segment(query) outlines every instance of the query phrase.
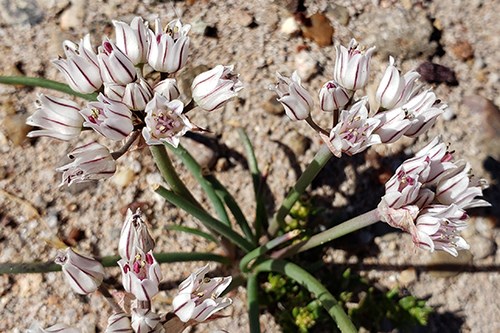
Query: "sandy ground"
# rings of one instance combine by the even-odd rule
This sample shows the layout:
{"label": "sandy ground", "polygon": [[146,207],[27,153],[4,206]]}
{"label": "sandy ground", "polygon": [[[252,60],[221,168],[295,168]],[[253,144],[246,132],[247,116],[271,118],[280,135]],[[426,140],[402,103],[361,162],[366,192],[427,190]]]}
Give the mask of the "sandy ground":
{"label": "sandy ground", "polygon": [[[387,146],[374,147],[371,152],[359,157],[331,162],[315,184],[310,194],[321,199],[327,214],[343,219],[374,208],[378,200],[365,193],[380,193],[382,186],[377,180],[385,167],[393,170],[402,159],[403,154],[410,153],[438,134],[451,143],[457,155],[470,161],[476,173],[493,183],[486,196],[495,205],[492,209],[475,212],[465,236],[471,244],[471,254],[461,253],[454,274],[435,273],[426,268],[429,264],[453,262],[450,256],[433,255],[414,249],[408,237],[381,227],[373,227],[354,238],[363,250],[341,249],[334,244],[325,251],[325,266],[348,264],[383,287],[401,287],[426,300],[436,311],[424,332],[500,332],[500,296],[498,211],[499,111],[500,24],[495,0],[453,1],[342,1],[331,4],[326,1],[306,1],[307,15],[322,12],[335,28],[334,43],[346,45],[354,35],[364,45],[376,44],[379,50],[373,60],[371,77],[375,83],[381,76],[389,54],[393,54],[404,71],[412,69],[429,60],[455,70],[458,85],[434,84],[437,96],[450,105],[449,110],[428,133],[415,142],[406,140]],[[268,185],[277,204],[297,177],[297,170],[305,167],[320,147],[320,141],[305,124],[292,123],[271,104],[273,94],[266,89],[274,83],[276,70],[289,75],[296,68],[309,76],[304,83],[310,92],[317,91],[332,75],[335,53],[334,46],[321,47],[312,40],[283,33],[282,27],[296,1],[149,1],[21,0],[14,1],[0,0],[0,75],[40,76],[62,81],[62,77],[49,61],[62,54],[61,43],[66,39],[77,41],[88,32],[95,41],[112,32],[111,19],[128,21],[138,14],[152,22],[158,14],[165,23],[177,17],[192,25],[190,67],[234,64],[246,85],[239,99],[212,113],[195,112],[192,121],[218,135],[230,153],[213,156],[202,147],[192,148],[216,161],[214,171],[240,202],[248,216],[253,216],[251,181],[248,171],[237,157],[244,152],[236,132],[237,127],[244,127],[254,142],[258,161],[269,170]],[[147,150],[133,150],[120,160],[117,176],[106,182],[70,188],[57,188],[61,176],[53,169],[64,162],[64,156],[77,142],[59,142],[48,139],[26,140],[24,121],[34,111],[33,102],[42,89],[0,86],[0,262],[47,261],[52,259],[56,251],[52,244],[53,239],[76,240],[77,249],[97,256],[114,255],[125,209],[132,204],[142,205],[154,230],[158,251],[215,251],[213,244],[196,240],[191,236],[166,230],[165,226],[171,222],[195,227],[196,221],[158,198],[151,189],[160,177]],[[34,321],[46,326],[59,322],[75,324],[87,332],[102,332],[111,309],[98,296],[80,297],[72,293],[58,272],[39,275],[0,276],[0,332],[24,332]],[[234,305],[227,313],[229,317],[196,329],[200,333],[222,328],[230,332],[248,331],[244,288],[233,291]],[[162,271],[168,282],[178,283],[202,263],[162,265]],[[167,289],[156,300],[157,310],[167,311],[175,290]],[[264,332],[279,332],[272,315],[264,312],[261,321]],[[194,180],[183,171],[185,181],[198,197],[201,193]],[[318,111],[312,115],[321,124],[326,124],[328,117]],[[108,269],[110,279],[118,277],[118,269]],[[372,94],[377,85],[371,84],[366,91]],[[413,266],[416,270],[415,277],[407,278]],[[195,145],[186,138],[185,146]]]}

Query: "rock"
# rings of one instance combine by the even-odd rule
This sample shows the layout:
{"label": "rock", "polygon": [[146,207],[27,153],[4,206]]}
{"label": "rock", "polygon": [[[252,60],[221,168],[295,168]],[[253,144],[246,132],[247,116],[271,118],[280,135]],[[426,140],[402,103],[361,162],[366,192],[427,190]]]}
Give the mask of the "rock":
{"label": "rock", "polygon": [[[427,265],[431,266],[429,269],[429,274],[434,277],[438,277],[442,278],[451,277],[457,275],[462,271],[460,266],[469,266],[472,262],[472,255],[470,251],[462,250],[464,251],[459,251],[457,258],[443,251],[436,251],[432,254],[430,259]],[[446,265],[454,267],[446,271]],[[432,266],[436,266],[435,267],[434,271]]]}
{"label": "rock", "polygon": [[348,9],[342,5],[330,4],[327,9],[329,14],[333,15],[333,16],[338,23],[346,27],[349,23],[350,17]]}
{"label": "rock", "polygon": [[135,175],[134,171],[129,168],[123,168],[121,169],[115,173],[111,179],[111,181],[120,187],[124,188],[131,184],[135,177]]}
{"label": "rock", "polygon": [[301,30],[300,26],[294,17],[288,17],[288,18],[284,20],[282,24],[281,23],[280,31],[288,35],[297,35],[299,34]]}
{"label": "rock", "polygon": [[454,71],[448,67],[427,61],[418,66],[416,70],[421,76],[421,79],[429,83],[445,83],[450,86],[454,86],[459,85]]}
{"label": "rock", "polygon": [[291,131],[284,136],[283,142],[294,152],[295,156],[300,156],[304,154],[310,146],[311,143],[309,138],[306,137],[295,131]]}
{"label": "rock", "polygon": [[434,29],[431,22],[427,17],[425,12],[421,10],[415,10],[407,11],[400,8],[382,8],[376,7],[370,12],[365,12],[352,22],[356,25],[352,30],[356,32],[355,35],[359,42],[366,47],[377,46],[377,52],[382,58],[387,59],[389,55],[395,56],[400,60],[410,59],[420,57],[426,57],[434,54],[437,46],[436,42],[430,42]]}
{"label": "rock", "polygon": [[471,59],[474,57],[474,51],[472,47],[468,41],[459,41],[459,42],[451,46],[451,50],[454,55],[458,58],[464,61]]}
{"label": "rock", "polygon": [[42,9],[39,6],[37,0],[18,0],[14,1],[10,0],[0,0],[0,16],[3,22],[0,22],[1,24],[16,25],[21,25],[28,24],[32,26],[37,24],[41,22],[44,17]]}
{"label": "rock", "polygon": [[261,104],[262,109],[266,112],[273,115],[280,116],[284,114],[284,109],[281,103],[277,101],[277,95],[273,93]]}
{"label": "rock", "polygon": [[334,29],[331,24],[328,18],[324,15],[320,13],[315,13],[307,20],[307,24],[302,27],[303,36],[312,40],[321,47],[327,46],[333,44],[333,39]]}
{"label": "rock", "polygon": [[27,133],[33,128],[26,124],[27,115],[23,114],[13,114],[15,115],[10,115],[4,118],[3,123],[2,121],[1,127],[6,137],[11,141],[14,146],[19,146],[23,143],[26,138]]}
{"label": "rock", "polygon": [[415,269],[413,268],[402,270],[398,277],[398,280],[402,286],[406,287],[415,282],[417,278],[417,274]]}
{"label": "rock", "polygon": [[235,13],[236,22],[240,25],[244,27],[248,27],[255,26],[255,23],[253,15],[247,11],[243,10],[239,10],[239,11]]}
{"label": "rock", "polygon": [[311,55],[307,50],[303,50],[295,55],[295,67],[301,79],[306,82],[310,80],[318,71],[318,62]]}
{"label": "rock", "polygon": [[67,31],[72,29],[75,30],[82,26],[85,14],[86,0],[71,0],[71,6],[62,13],[60,17],[60,21],[59,25],[63,31]]}
{"label": "rock", "polygon": [[490,256],[494,254],[496,250],[495,242],[491,240],[480,235],[475,235],[467,240],[470,246],[470,251],[475,259],[483,259]]}
{"label": "rock", "polygon": [[[485,120],[480,122],[484,125],[481,132],[485,138],[489,141],[498,139],[500,136],[500,111],[496,105],[493,102],[486,98],[478,95],[470,95],[464,97],[462,102],[469,110],[469,112],[483,117]],[[496,154],[496,158],[499,158],[500,149],[498,147],[493,150]]]}
{"label": "rock", "polygon": [[39,292],[39,291],[42,286],[43,277],[42,274],[26,274],[18,277],[17,283],[19,287],[19,297],[30,297]]}

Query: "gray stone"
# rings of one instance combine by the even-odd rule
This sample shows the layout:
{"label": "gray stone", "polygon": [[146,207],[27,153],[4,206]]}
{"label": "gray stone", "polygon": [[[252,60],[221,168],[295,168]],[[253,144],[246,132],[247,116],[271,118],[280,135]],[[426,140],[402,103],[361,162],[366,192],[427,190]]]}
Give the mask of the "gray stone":
{"label": "gray stone", "polygon": [[23,25],[28,24],[32,26],[37,24],[41,22],[44,17],[43,12],[39,6],[36,0],[18,0],[14,1],[10,0],[0,0],[0,16],[2,20],[0,24],[17,25]]}

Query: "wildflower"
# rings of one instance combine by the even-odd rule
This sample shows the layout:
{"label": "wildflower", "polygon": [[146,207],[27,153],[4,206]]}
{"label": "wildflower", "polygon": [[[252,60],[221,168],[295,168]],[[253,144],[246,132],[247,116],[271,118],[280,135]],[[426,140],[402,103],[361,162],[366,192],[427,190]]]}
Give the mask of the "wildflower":
{"label": "wildflower", "polygon": [[160,267],[154,258],[151,251],[144,253],[141,249],[136,248],[134,256],[129,260],[121,259],[118,263],[122,271],[122,283],[126,291],[134,295],[138,301],[150,301],[159,291],[158,286],[162,278]]}
{"label": "wildflower", "polygon": [[435,105],[436,101],[436,96],[432,91],[426,90],[411,98],[408,102],[400,107],[404,111],[406,119],[410,120],[410,126],[403,135],[411,137],[416,137],[429,129],[435,122],[438,116],[442,114],[447,105],[443,104],[439,104]]}
{"label": "wildflower", "polygon": [[148,43],[148,22],[146,22],[140,17],[134,17],[134,18],[129,25],[123,22],[113,20],[112,22],[115,28],[116,40],[116,46],[131,60],[134,66],[147,61]]}
{"label": "wildflower", "polygon": [[349,101],[351,97],[351,93],[347,91],[336,83],[335,81],[329,81],[325,83],[319,93],[320,105],[321,110],[327,112],[331,112],[339,109],[345,106]]}
{"label": "wildflower", "polygon": [[380,112],[375,114],[373,118],[378,119],[380,122],[374,132],[380,137],[382,143],[392,143],[396,141],[403,136],[411,125],[410,120],[406,118],[406,114],[402,108],[397,108],[391,110]]}
{"label": "wildflower", "polygon": [[149,31],[149,40],[148,63],[153,69],[160,72],[173,73],[177,72],[186,64],[189,52],[189,46],[190,40],[187,35],[191,27],[190,25],[184,25],[177,19],[170,22],[165,28],[165,32],[163,32],[159,18],[155,22],[155,32]]}
{"label": "wildflower", "polygon": [[314,103],[312,97],[301,84],[301,80],[296,71],[294,71],[291,78],[284,77],[280,73],[276,73],[278,81],[273,89],[278,95],[278,100],[284,107],[286,115],[293,121],[302,120],[309,118],[310,110]]}
{"label": "wildflower", "polygon": [[63,44],[66,59],[56,59],[51,62],[58,68],[60,72],[64,74],[65,78],[71,89],[81,93],[91,93],[100,89],[103,83],[100,70],[98,63],[97,56],[90,42],[90,35],[87,34],[80,42],[79,46],[70,41],[65,41]]}
{"label": "wildflower", "polygon": [[122,258],[128,261],[135,256],[136,247],[137,248],[146,253],[153,249],[155,244],[142,217],[141,211],[139,209],[134,213],[128,208],[126,219],[121,231],[119,243],[119,253]]}
{"label": "wildflower", "polygon": [[75,252],[69,247],[64,251],[59,252],[55,260],[56,263],[62,266],[63,273],[66,280],[75,292],[85,295],[94,292],[102,282],[104,274],[104,269],[101,263],[90,257],[84,256]]}
{"label": "wildflower", "polygon": [[162,327],[160,323],[160,317],[149,309],[133,308],[132,311],[132,327],[135,332],[159,332],[157,333],[163,332]]}
{"label": "wildflower", "polygon": [[81,131],[84,120],[79,113],[80,107],[75,102],[68,100],[40,94],[35,102],[36,110],[34,114],[27,118],[26,123],[31,126],[41,127],[43,130],[35,130],[28,133],[28,137],[33,137],[46,136],[66,141],[70,140],[79,136]]}
{"label": "wildflower", "polygon": [[180,92],[175,79],[171,79],[167,78],[157,83],[153,88],[154,92],[158,93],[163,96],[169,101],[176,99],[180,96]]}
{"label": "wildflower", "polygon": [[341,45],[336,47],[336,59],[334,71],[334,80],[340,85],[346,89],[351,90],[356,90],[364,87],[367,83],[369,75],[370,61],[372,54],[376,48],[374,46],[363,53],[358,47],[358,44],[355,39],[351,39],[348,49]]}
{"label": "wildflower", "polygon": [[145,140],[148,145],[162,144],[164,141],[175,147],[177,147],[180,141],[180,137],[193,127],[188,118],[182,114],[184,105],[181,101],[177,100],[168,101],[164,96],[155,93],[154,97],[147,105],[145,109],[146,115],[145,119],[146,127],[143,128],[142,133]]}
{"label": "wildflower", "polygon": [[134,332],[131,325],[131,321],[129,316],[128,316],[123,312],[119,312],[117,313],[113,313],[108,319],[108,324],[105,333],[132,333]]}
{"label": "wildflower", "polygon": [[144,110],[147,104],[151,99],[153,95],[153,91],[149,85],[144,79],[140,78],[139,80],[130,83],[126,85],[123,94],[121,101],[131,110],[135,111]]}
{"label": "wildflower", "polygon": [[87,107],[81,110],[80,113],[86,120],[83,125],[87,127],[90,127],[102,135],[113,140],[121,140],[125,138],[133,131],[132,114],[126,105],[120,102],[112,100],[102,94],[99,94],[97,102],[92,102],[88,103]]}
{"label": "wildflower", "polygon": [[136,70],[131,60],[110,40],[106,39],[99,48],[97,57],[103,80],[106,83],[114,83],[124,85],[128,84],[136,79]]}
{"label": "wildflower", "polygon": [[67,156],[74,161],[55,169],[59,172],[63,172],[61,186],[65,184],[70,185],[73,183],[78,183],[93,180],[108,178],[112,176],[116,169],[115,161],[107,148],[95,142],[93,142],[76,148]]}
{"label": "wildflower", "polygon": [[366,99],[362,99],[351,107],[349,110],[342,110],[339,123],[331,130],[329,137],[325,135],[321,135],[334,155],[340,157],[342,152],[349,155],[353,155],[362,151],[374,144],[381,142],[379,135],[372,133],[379,123],[379,120],[368,117],[368,111],[366,107]]}
{"label": "wildflower", "polygon": [[205,274],[209,271],[209,265],[206,265],[193,273],[184,281],[179,286],[179,293],[173,300],[174,313],[178,316],[181,321],[186,322],[193,320],[200,322],[204,321],[216,312],[228,306],[233,302],[228,298],[219,298],[220,294],[224,291],[231,282],[232,278],[230,277],[205,278]]}
{"label": "wildflower", "polygon": [[239,79],[239,74],[234,74],[233,71],[234,66],[228,66],[218,65],[210,70],[196,76],[191,85],[192,97],[198,106],[207,111],[212,111],[220,107],[224,104],[231,98],[237,96],[237,93],[243,88],[243,84]]}

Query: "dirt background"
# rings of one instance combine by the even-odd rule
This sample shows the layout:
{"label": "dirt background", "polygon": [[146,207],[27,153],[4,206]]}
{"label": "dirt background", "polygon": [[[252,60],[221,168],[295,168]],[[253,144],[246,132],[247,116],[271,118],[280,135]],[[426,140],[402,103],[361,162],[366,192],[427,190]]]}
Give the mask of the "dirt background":
{"label": "dirt background", "polygon": [[[375,207],[383,190],[382,180],[405,158],[438,133],[451,144],[457,155],[470,161],[476,174],[485,177],[492,185],[485,195],[494,205],[492,209],[475,211],[465,235],[471,246],[471,252],[462,252],[458,259],[439,254],[432,255],[414,248],[408,236],[379,224],[349,238],[350,247],[333,244],[324,250],[325,267],[349,266],[384,288],[401,287],[417,297],[426,298],[436,311],[424,332],[500,332],[500,296],[498,208],[499,145],[500,65],[500,29],[497,0],[443,1],[344,1],[306,1],[306,17],[320,11],[334,27],[333,43],[346,45],[352,36],[365,46],[377,45],[367,93],[373,94],[391,53],[405,72],[429,60],[455,70],[458,85],[434,84],[437,96],[449,104],[449,109],[428,133],[417,140],[403,140],[392,145],[375,147],[365,154],[330,162],[309,193],[324,209],[319,225],[327,226]],[[192,25],[190,66],[183,77],[187,83],[194,67],[233,63],[246,85],[239,98],[213,113],[193,112],[191,121],[211,131],[226,147],[216,153],[188,139],[183,141],[230,189],[249,217],[253,216],[251,180],[241,156],[244,152],[236,132],[237,127],[244,127],[254,143],[260,166],[268,171],[268,186],[274,200],[269,199],[269,209],[281,200],[300,172],[319,149],[320,141],[305,124],[291,122],[284,116],[267,87],[275,82],[274,72],[279,71],[287,75],[298,68],[310,93],[317,92],[323,83],[332,78],[335,51],[332,45],[322,47],[309,38],[288,33],[290,18],[297,1],[171,1],[0,0],[0,75],[29,75],[64,80],[49,61],[62,54],[61,44],[66,38],[76,42],[88,32],[96,43],[106,34],[112,33],[111,19],[129,22],[136,14],[152,22],[158,14],[164,24],[177,17]],[[214,245],[164,228],[169,223],[196,226],[196,222],[155,195],[150,187],[161,179],[147,150],[132,151],[119,160],[117,174],[110,181],[59,189],[60,175],[54,169],[64,163],[65,154],[78,142],[60,142],[48,139],[26,140],[25,118],[34,112],[33,101],[42,90],[0,85],[0,262],[47,261],[55,256],[54,239],[72,241],[79,250],[97,256],[114,255],[125,210],[131,204],[140,205],[145,211],[157,242],[157,251],[217,251]],[[60,322],[76,325],[86,332],[103,332],[110,309],[99,296],[81,297],[71,292],[59,273],[0,276],[0,332],[23,332],[34,322],[47,326]],[[221,327],[229,332],[248,331],[244,287],[232,293],[234,304],[226,313],[230,317],[192,330],[198,332],[208,332]],[[166,289],[154,300],[158,311],[168,311],[174,292],[173,287],[202,263],[162,265]],[[281,332],[272,315],[264,312],[260,320],[264,332]],[[427,265],[456,263],[454,271],[446,273],[430,270]],[[194,180],[181,170],[186,182],[198,197],[201,193]],[[324,126],[328,125],[329,116],[314,110],[313,117]],[[108,269],[110,282],[118,277],[119,269]],[[313,32],[311,36],[316,38],[324,32]],[[93,135],[85,132],[86,141]]]}

